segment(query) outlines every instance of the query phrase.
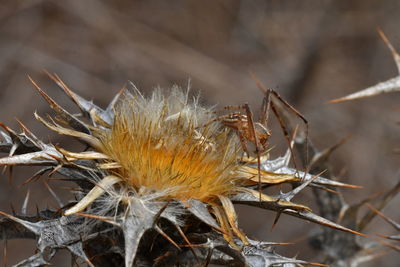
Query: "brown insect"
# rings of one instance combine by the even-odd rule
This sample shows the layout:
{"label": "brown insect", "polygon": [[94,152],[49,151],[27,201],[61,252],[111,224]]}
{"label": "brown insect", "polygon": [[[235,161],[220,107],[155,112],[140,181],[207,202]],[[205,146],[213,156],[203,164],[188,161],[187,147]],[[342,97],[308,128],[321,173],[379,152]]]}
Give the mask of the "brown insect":
{"label": "brown insect", "polygon": [[[263,99],[259,121],[255,121],[252,111],[247,103],[241,106],[227,106],[222,109],[225,110],[231,110],[236,111],[219,116],[210,121],[202,127],[207,126],[213,122],[220,121],[223,125],[236,131],[240,140],[243,151],[249,156],[250,156],[249,150],[247,146],[247,142],[253,143],[256,149],[255,153],[262,153],[266,151],[268,147],[268,140],[271,134],[267,124],[268,122],[270,108],[278,120],[285,136],[290,141],[289,132],[270,95],[272,95],[290,110],[303,120],[308,129],[308,123],[302,114],[284,100],[277,92],[272,89],[267,89],[260,84],[258,84],[261,90],[265,92],[265,95]],[[242,109],[245,113],[240,112]]]}
{"label": "brown insect", "polygon": [[[263,105],[263,109],[266,112],[263,112],[259,122],[254,122],[252,111],[247,103],[241,106],[227,106],[222,110],[236,110],[236,112],[232,112],[228,114],[222,115],[208,122],[205,126],[217,121],[221,121],[224,126],[235,130],[238,135],[243,150],[249,158],[250,154],[247,146],[247,142],[252,142],[255,146],[257,151],[261,153],[266,151],[268,144],[268,140],[270,136],[270,132],[266,124],[267,120],[267,106],[264,98]],[[245,114],[241,114],[240,110],[244,110]]]}
{"label": "brown insect", "polygon": [[[260,200],[261,198],[261,154],[267,151],[268,147],[268,140],[271,134],[267,124],[268,122],[270,109],[278,120],[284,135],[288,143],[289,148],[293,156],[293,152],[291,144],[291,137],[282,117],[279,113],[276,105],[273,100],[273,98],[277,100],[301,119],[306,126],[306,139],[308,135],[308,122],[303,115],[281,97],[277,92],[272,89],[267,89],[253,76],[256,81],[257,85],[265,94],[263,99],[259,121],[254,121],[254,117],[252,111],[247,103],[241,106],[227,106],[222,109],[234,111],[228,114],[222,115],[215,118],[204,125],[205,126],[220,120],[224,126],[233,129],[237,133],[241,143],[241,147],[248,157],[250,157],[249,150],[247,144],[249,142],[255,145],[255,153],[257,157],[259,182]],[[306,162],[308,159],[308,153],[306,153]],[[296,163],[294,159],[293,161],[296,169]]]}

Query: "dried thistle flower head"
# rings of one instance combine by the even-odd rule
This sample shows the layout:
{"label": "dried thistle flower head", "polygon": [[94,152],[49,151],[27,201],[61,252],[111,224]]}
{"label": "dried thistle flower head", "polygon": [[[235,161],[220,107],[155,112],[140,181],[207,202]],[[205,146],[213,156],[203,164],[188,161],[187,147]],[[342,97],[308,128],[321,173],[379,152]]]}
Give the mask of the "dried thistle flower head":
{"label": "dried thistle flower head", "polygon": [[235,186],[238,151],[234,137],[212,125],[206,128],[198,127],[210,120],[210,111],[200,107],[195,103],[188,103],[188,95],[174,89],[168,97],[164,97],[160,91],[155,91],[150,99],[137,95],[133,97],[126,96],[115,108],[115,116],[111,129],[98,130],[95,132],[101,143],[101,152],[108,156],[121,166],[111,171],[127,185],[138,191],[140,188],[159,192],[164,191],[168,192],[168,198],[185,201],[192,199],[210,202],[216,202],[219,195],[226,196],[234,192]]}
{"label": "dried thistle flower head", "polygon": [[[84,247],[93,247],[99,232],[110,240],[111,251],[124,257],[125,266],[139,265],[148,266],[155,264],[187,266],[202,265],[206,262],[233,263],[255,266],[283,265],[287,263],[308,264],[301,260],[285,258],[274,253],[272,249],[273,244],[250,240],[239,228],[233,203],[245,204],[292,215],[300,218],[351,233],[358,233],[327,220],[315,214],[306,206],[291,202],[292,198],[306,186],[323,187],[327,186],[354,187],[349,185],[301,172],[289,167],[290,152],[274,161],[262,156],[259,170],[255,159],[242,160],[242,152],[236,134],[219,122],[207,123],[216,119],[212,110],[199,106],[197,97],[191,101],[186,93],[176,87],[164,96],[158,89],[149,97],[145,97],[135,88],[122,90],[105,110],[73,93],[56,75],[49,75],[78,106],[90,122],[86,122],[62,108],[32,81],[35,87],[57,114],[56,118],[46,120],[35,113],[37,119],[56,132],[77,138],[91,147],[90,151],[72,152],[41,141],[25,128],[21,135],[6,127],[2,135],[4,139],[2,146],[9,149],[10,156],[0,159],[0,165],[44,165],[43,171],[59,172],[79,185],[85,194],[78,194],[79,201],[72,205],[61,205],[62,214],[54,213],[51,218],[40,218],[41,224],[34,227],[20,217],[1,213],[14,222],[36,229],[34,233],[41,236],[40,226],[55,234],[62,228],[65,233],[56,240],[38,238],[39,253],[30,261],[47,262],[59,247],[67,248],[75,255],[91,263]],[[259,181],[264,186],[288,183],[295,185],[294,190],[275,196],[270,196],[256,190]],[[48,258],[44,256],[45,248],[53,251]],[[161,238],[168,242],[158,246],[156,240]],[[58,228],[53,228],[45,223],[51,220]],[[144,235],[153,235],[145,240]],[[71,223],[81,227],[71,227]]]}

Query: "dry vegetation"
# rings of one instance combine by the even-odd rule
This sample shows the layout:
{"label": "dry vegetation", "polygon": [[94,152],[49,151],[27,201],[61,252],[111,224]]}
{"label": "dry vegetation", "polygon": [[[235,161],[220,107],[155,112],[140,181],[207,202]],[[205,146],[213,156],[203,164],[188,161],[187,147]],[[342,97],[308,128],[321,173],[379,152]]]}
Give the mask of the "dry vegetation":
{"label": "dry vegetation", "polygon": [[[52,134],[33,119],[32,112],[36,109],[41,115],[49,112],[48,106],[32,88],[25,74],[32,75],[44,89],[70,112],[78,111],[40,70],[58,73],[79,94],[105,107],[116,92],[130,79],[143,91],[151,92],[157,84],[166,89],[175,84],[185,87],[190,78],[193,93],[201,91],[203,104],[222,106],[247,102],[257,111],[263,96],[248,73],[252,71],[266,86],[275,88],[310,121],[310,139],[319,151],[330,147],[350,134],[351,138],[330,157],[331,173],[342,182],[361,185],[363,189],[342,191],[344,198],[349,205],[355,204],[340,223],[355,230],[356,223],[352,218],[359,202],[385,191],[372,206],[378,206],[385,197],[391,199],[382,212],[399,223],[400,217],[398,212],[399,198],[395,199],[399,157],[396,152],[400,139],[397,114],[399,96],[395,94],[337,104],[326,104],[326,101],[343,96],[396,76],[397,72],[390,52],[377,34],[378,27],[383,30],[396,48],[400,47],[398,24],[400,8],[398,1],[308,1],[94,1],[3,1],[0,11],[0,82],[1,121],[12,128],[18,129],[15,117],[22,121],[41,139],[77,151],[83,148],[80,144],[62,136]],[[338,248],[353,245],[346,253],[353,254],[358,251],[357,245],[344,237],[335,239],[331,231],[325,232],[321,242],[316,224],[308,224],[298,219],[283,215],[272,232],[269,231],[274,220],[274,213],[238,205],[240,226],[250,238],[279,242],[295,242],[295,245],[278,247],[279,254],[291,257],[299,253],[301,259],[320,262],[333,259],[321,258],[321,249],[337,251],[336,255],[345,257]],[[22,186],[20,184],[36,170],[15,168],[12,182],[8,182],[6,173],[0,181],[0,211],[11,213],[10,203],[19,212],[28,188],[31,193],[27,213],[35,213],[36,204],[40,210],[58,206],[41,181]],[[335,222],[343,203],[340,198],[332,198],[330,210],[317,211],[327,196],[315,195],[307,189],[295,199],[297,203],[306,203],[318,213]],[[35,249],[35,241],[10,240],[7,245],[7,263],[12,265],[32,255]],[[271,153],[274,157],[282,155],[287,145],[276,120],[271,119],[272,133],[271,144],[278,144]],[[376,218],[367,226],[359,225],[364,233],[391,235],[395,233],[388,223]],[[386,254],[370,263],[364,263],[360,266],[396,266],[400,256],[388,249]],[[50,185],[65,202],[72,197],[63,188],[64,184],[53,180]],[[70,255],[60,253],[53,261],[56,266],[70,266]],[[360,214],[368,214],[370,209],[362,205]],[[313,238],[304,233],[314,233]]]}

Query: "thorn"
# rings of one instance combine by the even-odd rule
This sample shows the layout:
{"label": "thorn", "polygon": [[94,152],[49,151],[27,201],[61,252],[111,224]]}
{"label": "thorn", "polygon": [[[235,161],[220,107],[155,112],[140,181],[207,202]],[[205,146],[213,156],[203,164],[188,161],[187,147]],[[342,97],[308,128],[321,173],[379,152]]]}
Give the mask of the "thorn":
{"label": "thorn", "polygon": [[181,250],[181,249],[177,243],[176,245],[176,242],[170,238],[167,234],[164,233],[160,227],[156,225],[154,228],[154,229],[166,239],[172,244],[179,250]]}
{"label": "thorn", "polygon": [[278,211],[276,215],[273,223],[271,227],[270,232],[272,232],[278,221],[282,213],[281,211]]}
{"label": "thorn", "polygon": [[384,33],[379,27],[378,29],[378,33],[382,39],[388,47],[391,52],[397,67],[399,72],[400,72],[400,57],[396,50],[388,39],[386,35]]}
{"label": "thorn", "polygon": [[189,247],[195,258],[199,263],[199,259],[198,256],[193,248],[191,243],[186,236],[182,230],[179,225],[175,224],[174,224],[182,238],[183,238]]}
{"label": "thorn", "polygon": [[56,201],[59,207],[60,208],[64,207],[64,205],[62,201],[56,194],[45,180],[43,180],[43,182],[46,187],[50,193]]}
{"label": "thorn", "polygon": [[34,135],[32,131],[29,130],[25,124],[23,124],[23,122],[18,119],[16,119],[16,120],[24,132],[25,132],[34,137],[36,138],[34,139],[37,139],[35,135]]}
{"label": "thorn", "polygon": [[378,240],[378,242],[379,242],[390,248],[391,248],[397,251],[398,252],[400,252],[400,247],[396,246],[393,244],[392,243],[381,240]]}
{"label": "thorn", "polygon": [[206,267],[210,264],[213,251],[213,248],[210,248],[208,252],[204,266],[205,267]]}
{"label": "thorn", "polygon": [[54,168],[49,172],[48,176],[51,176],[63,167],[63,166],[62,162],[60,165],[59,163],[56,167],[52,167]]}
{"label": "thorn", "polygon": [[162,213],[163,213],[169,204],[170,204],[171,200],[169,200],[157,213],[154,217],[153,224],[153,226],[155,226]]}
{"label": "thorn", "polygon": [[16,214],[16,212],[12,204],[13,203],[10,203],[10,206],[13,216],[17,215]]}
{"label": "thorn", "polygon": [[366,203],[366,206],[387,222],[393,226],[396,230],[400,231],[400,224],[398,224],[393,220],[388,217],[378,210],[368,203]]}
{"label": "thorn", "polygon": [[[57,187],[59,188],[67,191],[76,192],[84,192],[82,188],[78,187],[72,187],[62,186]],[[57,179],[48,179],[51,180],[59,180]]]}
{"label": "thorn", "polygon": [[[51,181],[69,181],[67,182],[74,181],[79,181],[77,180],[83,181],[87,181],[83,179],[74,179],[70,178],[56,177],[50,177],[46,180]],[[51,168],[53,168],[52,166]],[[68,188],[67,186],[66,188]]]}
{"label": "thorn", "polygon": [[156,264],[154,265],[158,266],[160,265],[159,263],[166,258],[167,258],[173,255],[173,252],[172,251],[168,251],[163,254],[154,259],[154,261]]}
{"label": "thorn", "polygon": [[328,188],[324,187],[318,187],[316,188],[320,188],[320,189],[333,194],[340,195],[341,193],[333,189]]}
{"label": "thorn", "polygon": [[38,179],[45,173],[53,168],[54,167],[46,167],[42,169],[37,172],[29,178],[22,183],[22,185],[25,185],[33,181]]}
{"label": "thorn", "polygon": [[76,212],[78,213],[74,213],[74,215],[88,218],[100,220],[116,226],[119,226],[120,228],[120,224],[115,221],[114,220],[112,217],[101,216],[93,215],[84,213]]}
{"label": "thorn", "polygon": [[303,180],[301,185],[292,190],[291,193],[294,195],[288,200],[290,200],[297,194],[309,185],[315,180],[319,177],[323,175],[326,171],[327,170],[324,170],[319,173],[315,175],[310,179],[304,182],[303,177],[302,180]]}
{"label": "thorn", "polygon": [[324,160],[328,160],[328,159],[332,154],[335,151],[349,141],[353,136],[354,135],[350,134],[341,139],[333,145],[327,148],[322,151],[317,153],[311,160],[310,165],[311,166],[315,164],[319,161]]}
{"label": "thorn", "polygon": [[37,203],[35,204],[36,210],[36,216],[39,217],[40,217],[39,207],[38,207]]}
{"label": "thorn", "polygon": [[[4,174],[6,172],[8,165],[5,165],[2,170],[2,174]],[[8,181],[9,183],[10,185],[10,181]]]}
{"label": "thorn", "polygon": [[293,245],[296,243],[294,242],[268,242],[272,245],[275,246],[280,245],[284,246],[289,245]]}
{"label": "thorn", "polygon": [[[13,176],[13,166],[9,166],[8,179],[10,185],[11,183],[13,179],[12,180]],[[6,167],[8,166],[5,166],[4,170],[6,170]]]}
{"label": "thorn", "polygon": [[329,265],[317,263],[311,262],[307,262],[308,265],[314,266],[329,267],[331,267]]}
{"label": "thorn", "polygon": [[30,195],[30,191],[28,188],[26,196],[23,203],[21,210],[21,213],[25,215],[27,214],[27,208]]}

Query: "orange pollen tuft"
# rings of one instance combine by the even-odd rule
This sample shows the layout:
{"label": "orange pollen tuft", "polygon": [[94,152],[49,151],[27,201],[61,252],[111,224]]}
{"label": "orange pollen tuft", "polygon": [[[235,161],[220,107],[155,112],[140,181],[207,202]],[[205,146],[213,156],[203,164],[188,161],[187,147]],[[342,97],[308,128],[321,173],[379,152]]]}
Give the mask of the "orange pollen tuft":
{"label": "orange pollen tuft", "polygon": [[106,154],[122,167],[115,171],[127,185],[137,190],[143,187],[155,191],[166,191],[166,197],[182,200],[195,199],[202,201],[213,201],[220,195],[228,195],[234,191],[236,178],[235,174],[237,150],[235,143],[227,133],[220,133],[210,134],[208,129],[199,130],[194,127],[191,122],[180,118],[169,122],[161,115],[152,120],[139,114],[130,114],[125,107],[124,112],[117,112],[112,129],[103,131],[99,134],[99,138],[102,143],[102,152]]}

